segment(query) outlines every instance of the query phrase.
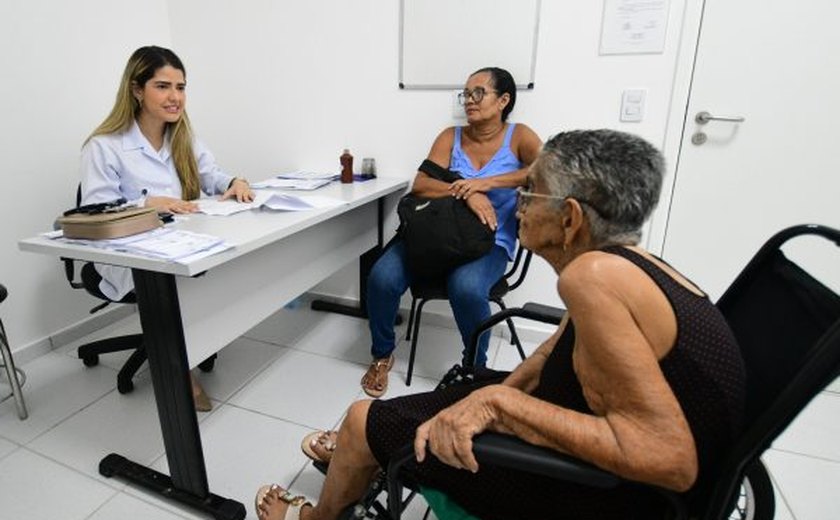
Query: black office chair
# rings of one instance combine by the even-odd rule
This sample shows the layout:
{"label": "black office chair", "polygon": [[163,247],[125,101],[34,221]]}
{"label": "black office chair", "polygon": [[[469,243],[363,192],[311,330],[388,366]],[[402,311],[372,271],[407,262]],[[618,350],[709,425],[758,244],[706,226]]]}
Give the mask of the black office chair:
{"label": "black office chair", "polygon": [[[437,300],[448,300],[448,293],[446,285],[446,278],[430,281],[426,280],[418,281],[410,286],[412,301],[406,335],[406,339],[411,341],[410,355],[406,379],[406,387],[411,384],[417,344],[423,307],[428,301]],[[503,299],[508,293],[521,285],[527,273],[532,257],[532,252],[519,245],[512,264],[508,270],[490,290],[489,300],[497,304],[502,310],[506,309]],[[525,355],[512,320],[506,320],[511,336],[511,344],[516,346],[520,355],[524,359]]]}
{"label": "black office chair", "polygon": [[[786,229],[773,236],[755,255],[717,303],[739,342],[747,371],[745,428],[719,466],[707,480],[708,484],[690,504],[683,495],[642,484],[637,485],[654,489],[663,497],[663,518],[716,520],[727,517],[760,520],[774,518],[775,504],[772,485],[760,456],[815,396],[840,374],[840,297],[784,255],[780,247],[790,239],[804,235],[824,237],[840,247],[840,231],[822,226],[804,225]],[[491,464],[600,488],[613,488],[626,481],[619,477],[576,459],[503,435],[488,433],[474,438],[474,452],[480,465]],[[407,445],[388,465],[385,478],[376,485],[388,488],[388,507],[373,506],[377,519],[398,520],[407,502],[401,500],[403,488],[400,473],[402,465],[414,459],[413,446]],[[545,310],[529,305],[501,312],[485,324],[473,337],[503,320],[518,315],[551,323],[558,323],[559,311],[541,317]],[[366,502],[347,512],[352,515],[378,502],[371,492]],[[455,370],[469,375],[469,370]]]}
{"label": "black office chair", "polygon": [[[124,394],[131,392],[134,388],[133,377],[147,359],[146,351],[143,347],[143,335],[141,333],[108,338],[87,343],[77,348],[77,355],[87,367],[96,366],[99,362],[99,355],[109,353],[129,350],[134,351],[118,372],[117,381],[117,386],[119,393]],[[90,295],[104,301],[90,309],[90,314],[96,313],[112,303],[129,304],[136,304],[136,295],[132,291],[119,301],[112,300],[102,293],[96,283],[100,276],[95,272],[93,263],[85,262],[82,266],[80,280],[76,281],[76,260],[62,257],[66,279],[73,289],[84,289]],[[199,365],[200,369],[205,372],[212,371],[217,355],[213,355]],[[77,185],[76,207],[81,206],[81,185]]]}

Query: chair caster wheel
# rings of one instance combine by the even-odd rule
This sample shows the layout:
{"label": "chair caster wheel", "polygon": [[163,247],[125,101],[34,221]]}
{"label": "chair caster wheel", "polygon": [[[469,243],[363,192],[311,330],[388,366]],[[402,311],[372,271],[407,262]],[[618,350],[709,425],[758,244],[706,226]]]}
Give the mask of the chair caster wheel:
{"label": "chair caster wheel", "polygon": [[133,381],[129,379],[129,380],[125,381],[119,380],[118,381],[117,389],[120,394],[125,394],[129,393],[133,391],[134,387]]}
{"label": "chair caster wheel", "polygon": [[205,373],[211,372],[214,368],[216,357],[215,353],[214,355],[206,359],[198,365],[200,370]]}
{"label": "chair caster wheel", "polygon": [[87,356],[86,356],[82,358],[83,364],[88,367],[92,367],[98,365],[99,361],[99,356],[95,354]]}

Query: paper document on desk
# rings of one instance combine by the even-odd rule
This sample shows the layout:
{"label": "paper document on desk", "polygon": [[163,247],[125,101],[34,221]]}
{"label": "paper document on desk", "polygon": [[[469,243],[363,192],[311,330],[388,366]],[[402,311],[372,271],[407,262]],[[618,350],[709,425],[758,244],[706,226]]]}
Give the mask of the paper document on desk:
{"label": "paper document on desk", "polygon": [[332,173],[297,171],[291,172],[278,174],[275,178],[282,179],[311,180],[326,180],[330,181],[339,179],[340,175],[336,173]]}
{"label": "paper document on desk", "polygon": [[196,201],[199,208],[198,211],[209,215],[226,216],[240,212],[260,207],[271,197],[272,193],[264,191],[255,191],[254,200],[249,203],[239,202],[234,199],[219,200],[218,198],[202,198]]}
{"label": "paper document on desk", "polygon": [[114,239],[98,240],[71,239],[51,234],[50,238],[68,243],[78,244],[113,251],[121,252],[186,264],[234,247],[219,237],[171,228],[165,227],[150,231],[130,236]]}
{"label": "paper document on desk", "polygon": [[329,179],[296,179],[272,178],[260,182],[252,183],[251,187],[255,189],[266,189],[268,188],[306,191],[311,191],[329,184],[333,180]]}
{"label": "paper document on desk", "polygon": [[[125,250],[131,253],[174,261],[179,261],[210,250],[218,253],[218,247],[225,245],[221,238],[210,235],[191,232],[183,230],[171,229],[166,232],[147,236],[125,245]],[[227,245],[223,250],[233,246]]]}
{"label": "paper document on desk", "polygon": [[326,197],[309,195],[305,196],[299,196],[265,190],[254,190],[255,196],[253,201],[249,203],[240,203],[234,200],[221,200],[209,198],[204,198],[197,201],[200,212],[210,215],[216,215],[225,216],[247,210],[263,207],[274,210],[283,211],[297,211],[338,206],[346,203],[342,200]]}
{"label": "paper document on desk", "polygon": [[275,210],[296,211],[319,208],[325,208],[334,207],[346,204],[344,200],[328,197],[312,195],[298,196],[281,193],[274,193],[262,206]]}

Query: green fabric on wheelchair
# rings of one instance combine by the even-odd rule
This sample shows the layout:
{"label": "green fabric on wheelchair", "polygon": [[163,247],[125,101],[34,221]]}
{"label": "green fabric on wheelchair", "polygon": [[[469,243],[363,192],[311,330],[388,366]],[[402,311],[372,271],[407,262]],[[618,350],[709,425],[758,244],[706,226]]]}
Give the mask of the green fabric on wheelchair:
{"label": "green fabric on wheelchair", "polygon": [[442,492],[433,488],[425,487],[420,486],[420,492],[431,508],[438,520],[481,520],[476,517],[469,514],[453,501],[449,496]]}

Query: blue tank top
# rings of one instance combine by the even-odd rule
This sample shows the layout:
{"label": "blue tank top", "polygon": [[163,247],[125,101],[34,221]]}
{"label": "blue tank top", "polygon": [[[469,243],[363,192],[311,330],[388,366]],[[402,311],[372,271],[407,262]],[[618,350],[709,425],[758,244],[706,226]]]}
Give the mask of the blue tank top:
{"label": "blue tank top", "polygon": [[[490,177],[515,171],[522,167],[522,163],[509,147],[516,124],[509,124],[502,145],[489,162],[480,169],[476,170],[467,154],[461,148],[461,137],[462,127],[455,127],[455,136],[451,155],[450,170],[457,172],[465,179]],[[498,225],[495,237],[495,243],[505,249],[510,260],[513,258],[516,245],[517,224],[515,216],[516,210],[516,191],[512,188],[496,188],[487,193],[496,213]]]}

